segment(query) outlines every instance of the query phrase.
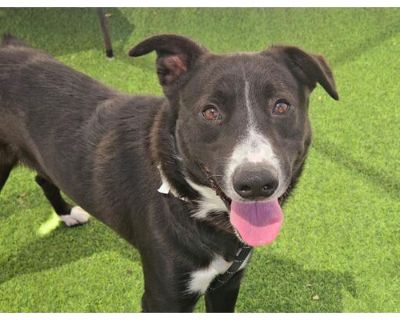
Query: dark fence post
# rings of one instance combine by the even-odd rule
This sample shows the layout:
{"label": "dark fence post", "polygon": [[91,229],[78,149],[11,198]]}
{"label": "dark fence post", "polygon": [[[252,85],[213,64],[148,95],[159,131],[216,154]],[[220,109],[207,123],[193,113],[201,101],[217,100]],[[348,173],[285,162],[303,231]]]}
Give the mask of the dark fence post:
{"label": "dark fence post", "polygon": [[107,18],[104,11],[104,8],[97,8],[97,13],[100,21],[100,25],[102,30],[106,52],[106,56],[111,59],[114,55],[113,52],[112,45],[108,28]]}

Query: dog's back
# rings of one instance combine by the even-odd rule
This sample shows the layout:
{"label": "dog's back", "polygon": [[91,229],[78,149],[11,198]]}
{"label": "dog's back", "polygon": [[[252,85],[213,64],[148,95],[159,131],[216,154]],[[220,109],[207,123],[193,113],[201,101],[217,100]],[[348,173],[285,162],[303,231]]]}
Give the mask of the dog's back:
{"label": "dog's back", "polygon": [[81,73],[71,69],[55,60],[49,55],[38,50],[27,47],[22,42],[6,33],[0,48],[0,109],[2,113],[2,123],[4,123],[4,114],[8,117],[15,116],[21,117],[25,114],[29,115],[29,121],[39,121],[44,127],[49,120],[53,123],[61,117],[69,126],[74,125],[79,126],[98,104],[95,103],[109,98],[115,95],[112,91],[96,81]]}
{"label": "dog's back", "polygon": [[[0,107],[4,111],[17,106],[25,108],[25,112],[34,111],[40,118],[41,122],[48,120],[55,121],[55,117],[62,116],[65,122],[76,112],[80,114],[79,118],[73,118],[75,124],[80,125],[80,120],[84,120],[85,116],[93,111],[97,104],[93,103],[111,98],[115,93],[95,80],[55,60],[49,55],[38,50],[26,47],[23,42],[6,33],[0,48]],[[63,112],[58,112],[61,107]]]}
{"label": "dog's back", "polygon": [[[38,50],[27,47],[20,40],[6,34],[0,47],[0,191],[13,167],[19,162],[32,168],[42,177],[53,183],[71,198],[100,219],[107,220],[101,216],[105,209],[105,204],[121,198],[121,193],[118,187],[127,177],[126,172],[117,177],[110,168],[116,163],[129,161],[132,165],[131,173],[138,182],[143,175],[149,181],[149,172],[144,173],[143,166],[136,166],[135,158],[144,159],[144,146],[150,124],[163,99],[154,97],[129,96],[110,89],[93,79],[55,60],[49,55]],[[129,149],[129,156],[122,153]],[[103,177],[99,180],[94,172]],[[104,179],[108,174],[111,179]],[[95,194],[101,194],[100,198]]]}
{"label": "dog's back", "polygon": [[[13,166],[18,162],[28,165],[42,175],[61,185],[77,185],[77,181],[70,181],[78,176],[84,165],[82,157],[87,151],[88,146],[95,137],[85,138],[88,125],[97,120],[97,114],[105,108],[103,105],[111,105],[117,100],[125,99],[123,96],[85,75],[70,68],[54,59],[49,55],[38,50],[25,46],[23,42],[8,34],[4,36],[0,51],[0,161]],[[74,178],[68,172],[78,172]]]}
{"label": "dog's back", "polygon": [[7,96],[6,91],[9,82],[11,82],[12,76],[15,66],[15,57],[7,53],[10,47],[19,47],[24,46],[24,43],[11,35],[8,33],[4,35],[0,45],[0,168],[2,168],[0,174],[0,186],[3,186],[8,177],[9,173],[18,161],[16,148],[10,145],[6,136],[7,132],[9,136],[13,132],[9,126],[8,122],[8,118],[10,115],[8,104],[6,101]]}
{"label": "dog's back", "polygon": [[[4,36],[0,52],[0,141],[3,151],[3,158],[15,158],[45,175],[57,181],[58,177],[51,172],[60,172],[60,166],[65,170],[70,169],[74,162],[70,155],[83,153],[85,147],[81,140],[82,131],[97,107],[104,101],[113,97],[115,93],[98,82],[79,72],[73,70],[55,60],[49,55],[38,50],[27,47],[19,40],[8,34]],[[69,163],[63,163],[62,159],[67,157],[62,152],[69,153]],[[45,157],[46,164],[42,163]]]}

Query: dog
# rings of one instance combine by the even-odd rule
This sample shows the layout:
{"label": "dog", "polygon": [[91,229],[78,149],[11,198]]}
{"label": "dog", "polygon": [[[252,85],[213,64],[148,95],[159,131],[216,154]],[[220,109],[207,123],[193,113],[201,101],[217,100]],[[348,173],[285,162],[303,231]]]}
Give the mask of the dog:
{"label": "dog", "polygon": [[[300,177],[311,140],[311,130],[308,116],[309,96],[318,83],[334,99],[339,99],[331,69],[322,56],[310,54],[294,46],[274,45],[261,52],[217,55],[188,38],[174,34],[154,35],[130,49],[129,56],[138,57],[156,51],[156,71],[165,97],[129,95],[117,92],[53,59],[50,55],[29,47],[10,34],[5,34],[0,49],[0,191],[14,167],[21,163],[37,172],[36,181],[60,218],[68,227],[87,223],[90,214],[110,227],[139,250],[145,280],[142,307],[143,312],[191,312],[200,296],[205,295],[206,312],[234,312],[243,273],[251,255],[251,248],[271,243],[278,236],[283,220],[282,205]],[[61,198],[60,189],[77,204],[73,207]]]}

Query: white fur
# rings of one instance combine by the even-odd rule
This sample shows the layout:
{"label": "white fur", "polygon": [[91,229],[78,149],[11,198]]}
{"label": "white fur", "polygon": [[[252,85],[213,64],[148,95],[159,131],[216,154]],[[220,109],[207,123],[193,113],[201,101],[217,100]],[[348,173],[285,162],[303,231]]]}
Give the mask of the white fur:
{"label": "white fur", "polygon": [[164,174],[161,168],[161,165],[158,165],[157,167],[159,171],[161,179],[162,184],[161,185],[157,191],[160,193],[167,194],[170,192],[175,196],[177,196],[177,192],[175,190],[170,184]]}
{"label": "white fur", "polygon": [[208,187],[202,186],[195,183],[188,178],[186,180],[190,186],[200,194],[202,198],[199,202],[199,206],[198,211],[192,214],[192,217],[199,218],[199,219],[206,218],[209,212],[226,212],[227,208],[224,203],[219,196],[217,196],[214,190]]}
{"label": "white fur", "polygon": [[247,112],[248,119],[248,123],[250,126],[254,125],[254,117],[253,113],[251,109],[251,103],[249,95],[249,89],[250,89],[248,81],[246,79],[245,84],[245,101]]}
{"label": "white fur", "polygon": [[[191,293],[197,293],[204,294],[211,283],[217,275],[225,273],[229,268],[232,264],[232,262],[228,262],[219,255],[215,255],[214,259],[211,262],[208,267],[197,270],[191,273],[191,280],[189,281],[188,290]],[[239,270],[242,270],[246,265],[251,255],[249,255],[242,264]]]}
{"label": "white fur", "polygon": [[86,223],[89,219],[90,215],[84,210],[80,207],[78,206],[74,206],[71,210],[70,214],[68,215],[63,215],[59,216],[62,221],[68,226],[72,226]]}
{"label": "white fur", "polygon": [[195,271],[191,273],[191,279],[188,286],[189,293],[197,293],[204,294],[208,287],[212,281],[217,275],[225,272],[231,266],[232,262],[228,262],[220,256],[216,255],[214,259],[213,259],[208,267]]}
{"label": "white fur", "polygon": [[258,132],[251,106],[251,102],[249,94],[249,90],[250,90],[248,81],[245,81],[245,101],[247,112],[247,127],[246,132],[243,136],[242,140],[236,145],[228,162],[225,174],[225,191],[228,197],[235,200],[244,201],[235,191],[232,184],[232,176],[237,167],[246,162],[259,163],[267,163],[273,167],[277,172],[280,183],[275,193],[271,198],[277,197],[280,190],[282,189],[281,182],[283,178],[283,174],[280,165],[279,160],[273,150],[272,144],[270,142],[266,137]]}

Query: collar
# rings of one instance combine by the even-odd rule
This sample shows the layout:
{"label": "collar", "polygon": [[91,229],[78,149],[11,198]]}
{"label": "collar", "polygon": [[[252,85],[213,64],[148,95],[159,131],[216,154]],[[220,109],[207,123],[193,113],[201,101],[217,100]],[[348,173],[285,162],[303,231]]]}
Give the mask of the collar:
{"label": "collar", "polygon": [[230,281],[237,272],[243,267],[245,262],[250,256],[253,248],[242,243],[236,254],[234,260],[232,264],[226,272],[215,277],[207,289],[206,293],[209,293],[221,287]]}
{"label": "collar", "polygon": [[161,167],[160,163],[158,166],[157,164],[157,168],[159,172],[161,180],[161,185],[157,190],[159,193],[167,195],[170,194],[179,199],[183,201],[187,202],[191,201],[186,197],[182,196],[180,196],[173,186],[169,183],[167,179],[163,173]]}
{"label": "collar", "polygon": [[149,140],[149,153],[151,158],[152,164],[158,168],[159,174],[162,181],[160,188],[158,188],[158,192],[166,195],[170,193],[177,198],[183,200],[185,199],[189,202],[199,199],[200,195],[185,180],[183,164],[178,154],[179,154],[178,147],[175,138],[175,130],[176,120],[174,117],[174,113],[168,104],[164,104],[157,112],[154,117],[153,123],[150,129]]}

